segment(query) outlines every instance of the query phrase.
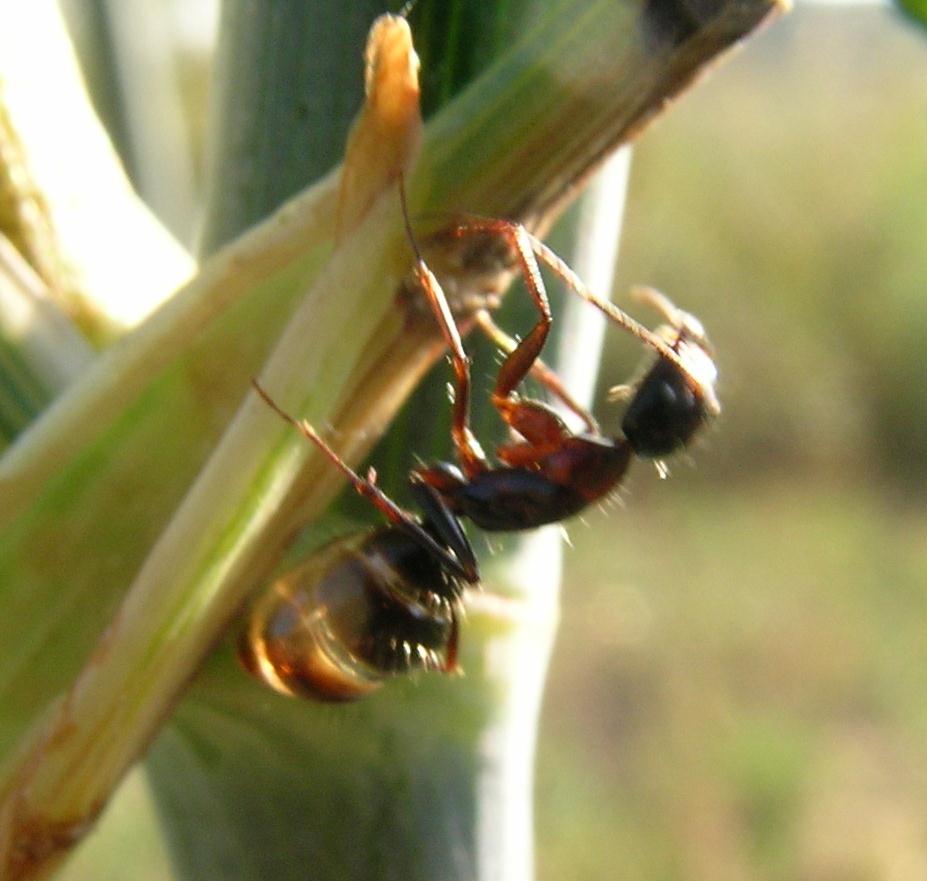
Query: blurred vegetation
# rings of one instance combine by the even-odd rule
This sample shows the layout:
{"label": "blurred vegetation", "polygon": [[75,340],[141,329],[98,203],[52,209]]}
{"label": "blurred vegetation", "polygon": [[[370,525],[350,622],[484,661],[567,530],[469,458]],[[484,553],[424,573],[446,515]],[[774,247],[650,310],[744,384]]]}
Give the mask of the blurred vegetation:
{"label": "blurred vegetation", "polygon": [[[537,797],[538,879],[667,881],[912,879],[927,877],[927,736],[927,645],[923,637],[927,559],[927,395],[924,391],[927,329],[927,187],[926,40],[888,8],[809,8],[800,6],[682,101],[640,144],[635,158],[617,291],[636,281],[656,284],[704,320],[718,349],[725,414],[690,459],[675,462],[670,482],[638,465],[618,507],[571,525],[562,624],[541,733]],[[639,352],[614,332],[602,371],[602,391],[633,371]],[[73,881],[127,878],[113,854],[108,872],[80,854],[67,875]],[[107,821],[131,826],[142,797],[133,789],[111,809]],[[151,881],[168,877],[153,844]],[[619,409],[605,405],[599,415],[613,425]]]}
{"label": "blurred vegetation", "polygon": [[920,23],[927,26],[927,0],[896,0],[899,7]]}
{"label": "blurred vegetation", "polygon": [[[927,687],[927,592],[927,393],[927,262],[923,245],[927,221],[926,40],[888,8],[811,8],[800,6],[689,95],[637,148],[622,246],[618,297],[633,282],[656,283],[704,320],[718,348],[724,414],[691,460],[674,463],[670,482],[639,465],[618,508],[571,527],[560,630],[541,731],[537,804],[540,880],[620,878],[660,881],[913,879],[927,877],[927,720],[922,697]],[[601,369],[603,390],[634,369],[634,346],[616,338]],[[618,410],[604,406],[600,415],[613,423]]]}
{"label": "blurred vegetation", "polygon": [[[927,264],[922,255],[927,216],[923,79],[912,72],[926,69],[927,49],[923,37],[889,10],[870,8],[827,9],[800,7],[689,96],[640,146],[631,185],[618,290],[641,279],[666,288],[704,319],[718,345],[726,410],[711,456],[698,456],[700,473],[728,478],[798,467],[839,477],[865,468],[871,478],[920,496],[927,473],[927,398],[920,388],[926,362],[920,343],[927,335]],[[601,372],[605,383],[622,374],[618,346]]]}

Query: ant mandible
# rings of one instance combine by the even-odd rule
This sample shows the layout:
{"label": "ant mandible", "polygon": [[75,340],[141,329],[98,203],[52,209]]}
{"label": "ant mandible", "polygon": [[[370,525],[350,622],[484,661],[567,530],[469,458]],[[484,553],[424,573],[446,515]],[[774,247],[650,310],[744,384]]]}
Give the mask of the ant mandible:
{"label": "ant mandible", "polygon": [[[516,344],[483,311],[476,320],[508,353],[500,368],[491,401],[508,427],[521,437],[496,448],[499,464],[491,465],[469,427],[470,365],[440,284],[425,264],[412,233],[401,180],[400,193],[407,233],[416,257],[416,275],[444,335],[455,376],[451,433],[459,464],[442,463],[414,470],[409,477],[412,485],[432,487],[454,515],[465,516],[485,531],[519,531],[563,520],[608,495],[622,480],[633,456],[660,459],[687,446],[698,429],[721,410],[713,389],[717,373],[704,331],[697,319],[674,306],[665,296],[650,288],[636,288],[637,296],[661,312],[669,325],[653,333],[611,303],[595,296],[560,258],[519,224],[504,220],[471,218],[457,227],[454,234],[487,233],[506,239],[515,255],[539,317],[529,334]],[[592,416],[568,397],[554,374],[539,360],[553,320],[537,257],[553,270],[573,291],[657,353],[657,361],[636,385],[616,387],[613,394],[631,398],[622,420],[622,436],[602,436]],[[588,431],[575,434],[546,403],[520,397],[515,390],[530,372],[585,421]]]}

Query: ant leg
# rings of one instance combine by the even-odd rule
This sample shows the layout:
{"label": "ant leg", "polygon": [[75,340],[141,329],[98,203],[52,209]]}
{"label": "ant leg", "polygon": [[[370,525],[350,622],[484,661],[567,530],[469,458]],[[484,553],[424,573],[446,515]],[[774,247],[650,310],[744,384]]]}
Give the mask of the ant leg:
{"label": "ant leg", "polygon": [[400,173],[399,188],[403,217],[408,238],[416,258],[414,272],[435,317],[450,354],[451,363],[455,376],[455,390],[452,408],[452,439],[463,470],[468,477],[472,477],[488,468],[485,455],[469,426],[469,412],[471,391],[470,362],[464,350],[459,331],[442,288],[422,257],[412,231],[405,195],[404,180]]}
{"label": "ant leg", "polygon": [[[590,412],[577,401],[563,384],[558,374],[547,365],[539,356],[531,365],[530,373],[540,383],[570,411],[576,415],[585,425],[588,431],[593,434],[601,433],[597,422]],[[475,312],[475,321],[482,331],[505,353],[509,354],[517,347],[517,343],[495,323],[487,310],[482,309]]]}
{"label": "ant leg", "polygon": [[[691,377],[691,370],[671,345],[658,333],[653,332],[634,319],[613,303],[599,297],[590,290],[573,270],[554,252],[537,238],[525,232],[534,254],[557,275],[572,291],[595,307],[611,321],[629,332],[641,342],[675,365],[685,375]],[[678,321],[684,321],[690,317],[671,304],[668,298],[650,288],[636,289],[637,298],[656,308],[675,327],[679,327]]]}
{"label": "ant leg", "polygon": [[[662,316],[664,320],[674,328],[684,328],[691,320],[700,325],[693,317],[676,307],[668,297],[657,289],[647,285],[633,285],[630,291],[631,296],[642,304],[648,306]],[[704,332],[700,335],[704,337]]]}
{"label": "ant leg", "polygon": [[533,251],[532,238],[522,225],[503,220],[476,219],[468,221],[457,228],[456,233],[462,235],[475,230],[505,237],[516,253],[529,292],[538,311],[538,320],[527,336],[516,344],[485,315],[477,314],[477,321],[508,353],[500,368],[492,398],[493,403],[508,426],[525,439],[497,447],[497,456],[511,466],[526,466],[538,462],[559,449],[572,434],[565,422],[547,405],[539,401],[520,399],[514,391],[528,374],[534,371],[545,385],[583,419],[593,432],[598,434],[598,427],[590,414],[569,396],[558,377],[539,358],[549,333],[552,318],[545,286]]}
{"label": "ant leg", "polygon": [[532,330],[510,350],[500,369],[492,397],[494,404],[505,421],[511,425],[513,411],[521,405],[513,392],[530,371],[537,361],[548,336],[552,320],[549,302],[543,280],[534,254],[532,237],[522,225],[507,220],[483,219],[469,219],[455,229],[455,234],[464,235],[472,231],[485,232],[501,236],[507,240],[515,252],[529,293],[535,304],[539,316]]}
{"label": "ant leg", "polygon": [[537,462],[559,449],[572,434],[568,426],[551,408],[539,401],[520,399],[514,391],[532,370],[536,371],[553,391],[597,433],[593,418],[569,396],[559,379],[540,359],[540,354],[549,334],[552,318],[547,294],[533,249],[532,238],[522,225],[504,220],[476,218],[468,220],[455,229],[457,236],[477,231],[504,237],[515,252],[529,293],[537,309],[539,317],[528,335],[516,343],[483,315],[482,326],[508,353],[500,368],[491,400],[507,425],[526,440],[498,446],[496,455],[510,466],[527,465]]}
{"label": "ant leg", "polygon": [[307,439],[316,445],[347,477],[358,494],[368,499],[386,518],[390,523],[402,529],[426,549],[435,555],[451,572],[469,581],[476,581],[475,574],[467,561],[458,560],[429,535],[414,516],[400,507],[376,486],[376,473],[373,468],[369,469],[367,478],[363,478],[350,468],[322,438],[306,420],[297,420],[282,409],[256,379],[251,378],[252,385],[261,398],[282,418],[293,426]]}

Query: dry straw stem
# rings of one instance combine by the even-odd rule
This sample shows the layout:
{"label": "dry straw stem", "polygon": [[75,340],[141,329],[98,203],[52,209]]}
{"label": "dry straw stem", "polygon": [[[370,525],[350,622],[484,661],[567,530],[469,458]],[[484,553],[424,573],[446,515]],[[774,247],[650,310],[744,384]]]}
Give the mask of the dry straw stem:
{"label": "dry straw stem", "polygon": [[[98,811],[98,807],[154,730],[190,670],[189,657],[211,643],[238,600],[232,595],[212,609],[212,633],[203,634],[202,620],[190,611],[191,594],[196,612],[216,587],[232,579],[247,585],[254,575],[247,571],[258,551],[253,542],[266,532],[284,537],[293,505],[294,481],[309,450],[304,444],[292,444],[293,436],[256,398],[249,399],[146,561],[112,625],[73,688],[53,709],[50,720],[12,778],[6,807],[7,865],[10,877],[29,877],[49,871]],[[328,378],[312,403],[337,412],[340,394],[351,400],[359,387],[369,388],[375,396],[371,410],[393,409],[420,372],[440,351],[429,329],[422,333],[382,300],[379,310],[361,309],[349,299],[329,296],[330,292],[382,285],[382,280],[362,276],[369,261],[389,272],[392,288],[398,288],[404,269],[401,255],[391,270],[385,251],[401,254],[401,229],[381,216],[398,212],[396,200],[383,200],[365,213],[344,201],[338,207],[362,225],[366,213],[379,221],[369,235],[358,235],[345,223],[346,239],[314,284],[265,369],[264,382],[279,391],[292,381],[292,364],[299,363],[313,375]],[[373,86],[357,132],[368,150],[351,150],[355,187],[348,198],[371,206],[399,169],[383,169],[383,151],[370,149],[375,142],[362,137],[365,126],[375,126],[382,138],[391,137],[406,147],[393,153],[400,168],[410,163],[421,123],[417,111],[417,71],[406,22],[387,18],[374,29],[371,42],[390,57]],[[348,377],[323,349],[305,345],[319,322],[354,352]],[[334,473],[310,464],[303,479],[324,478],[323,486],[314,485],[318,507],[338,488]],[[396,322],[383,339],[396,341],[403,356],[389,365],[374,329],[390,325],[391,318]],[[63,817],[48,822],[27,804],[52,800]],[[283,437],[285,450],[267,442],[267,424]],[[384,105],[399,126],[392,129],[378,109]],[[412,107],[403,114],[391,114],[399,100]],[[223,513],[215,510],[220,499],[231,501]],[[338,420],[351,429],[352,413]]]}
{"label": "dry straw stem", "polygon": [[[285,408],[340,430],[344,457],[356,463],[438,348],[430,325],[396,308],[395,293],[409,263],[394,188],[389,185],[333,252],[338,176],[333,174],[216,256],[170,303],[99,361],[0,462],[0,488],[8,500],[0,538],[0,697],[11,712],[0,738],[5,757],[1,838],[6,878],[40,878],[84,832],[125,770],[143,749],[251,584],[269,568],[295,522],[322,510],[340,482],[334,470],[247,393],[249,375],[257,372]],[[590,0],[583,3],[552,3],[517,46],[429,125],[411,192],[412,211],[458,209],[541,220],[609,150],[641,129],[708,62],[779,7],[771,0],[666,5]],[[51,654],[61,665],[36,678],[37,663]],[[266,369],[260,371],[272,339],[290,321]],[[97,648],[74,681],[74,675],[96,639]],[[415,144],[404,127],[396,140]]]}

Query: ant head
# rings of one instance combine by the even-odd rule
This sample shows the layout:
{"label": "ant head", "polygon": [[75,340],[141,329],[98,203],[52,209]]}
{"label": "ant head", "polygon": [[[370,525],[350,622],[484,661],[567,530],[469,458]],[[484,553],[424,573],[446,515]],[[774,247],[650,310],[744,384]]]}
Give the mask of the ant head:
{"label": "ant head", "polygon": [[718,373],[714,360],[714,352],[701,321],[693,315],[678,308],[665,294],[650,286],[634,286],[630,294],[639,302],[652,308],[662,316],[667,324],[657,329],[656,334],[665,340],[678,357],[687,375],[698,391],[708,416],[717,416],[721,409],[714,390]]}

